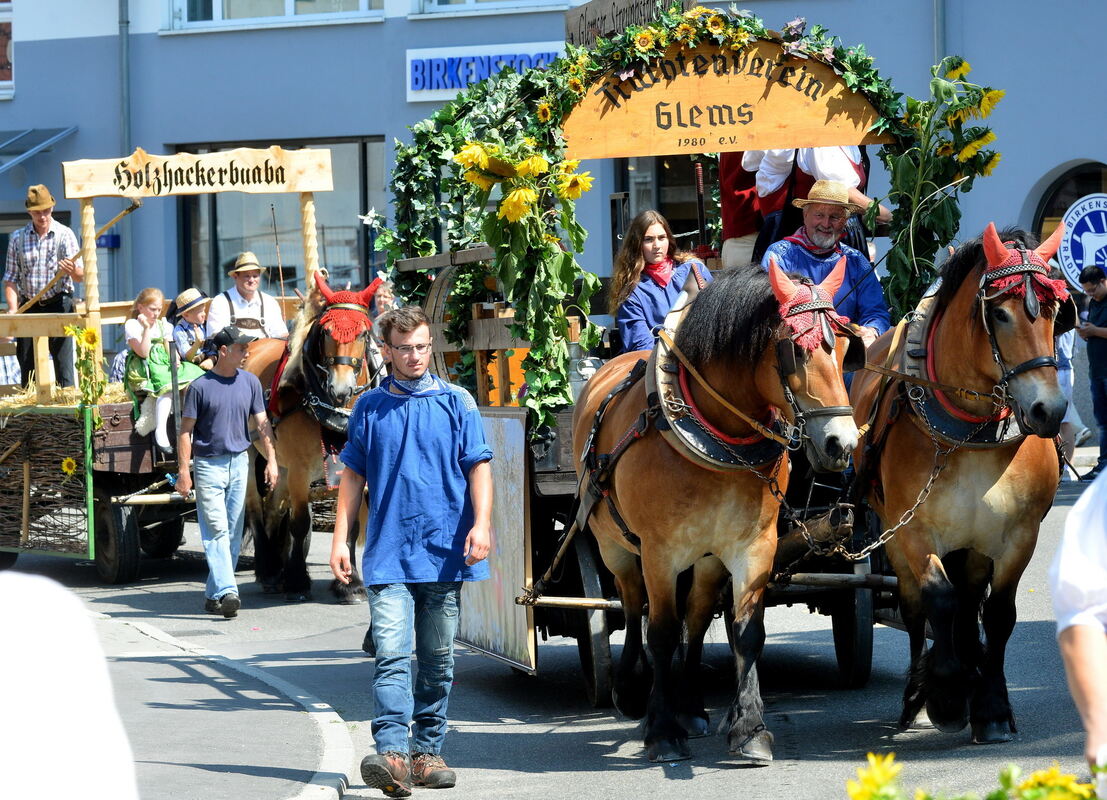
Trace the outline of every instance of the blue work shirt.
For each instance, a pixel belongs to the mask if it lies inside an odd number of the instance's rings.
[[[775,256],[778,264],[785,273],[795,273],[808,278],[817,284],[823,281],[844,254],[847,258],[846,273],[834,300],[836,311],[854,323],[875,329],[878,334],[884,333],[890,326],[890,313],[879,281],[867,258],[854,248],[842,244],[824,256],[817,255],[796,243],[781,239],[768,247],[761,265],[767,269],[770,255]]]
[[[475,521],[467,475],[474,466],[493,457],[492,449],[485,442],[483,427],[476,404],[469,393],[434,376],[433,388],[412,394],[393,393],[391,378],[359,398],[350,416],[347,442],[340,456],[344,465],[366,479],[369,512],[361,572],[366,585],[484,580],[490,575],[487,559],[470,566],[464,563],[464,542]]]
[[[712,281],[711,273],[702,262],[696,259],[690,259],[674,266],[672,278],[664,288],[643,272],[638,284],[616,311],[615,319],[622,343],[622,352],[653,349],[655,342],[655,331],[662,323],[681,292],[693,263],[697,264],[701,275],[707,283]]]

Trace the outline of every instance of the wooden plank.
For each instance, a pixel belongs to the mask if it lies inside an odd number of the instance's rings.
[[[495,254],[494,249],[487,245],[482,244],[474,247],[459,251],[455,251],[451,253],[452,263],[457,265],[492,260]]]
[[[472,350],[496,350],[522,348],[530,348],[530,341],[523,339],[518,339],[512,336],[504,319],[483,319],[470,322],[470,334],[467,343]]]
[[[62,336],[65,325],[84,325],[84,316],[74,313],[30,314],[7,314],[0,314],[0,336],[19,336],[23,337],[40,336]]]
[[[829,66],[811,59],[800,60],[787,57],[778,43],[760,40],[737,52],[709,44],[690,50],[674,44],[648,67],[625,80],[613,71],[593,84],[563,125],[568,158],[585,159],[739,151],[758,149],[870,144],[892,140],[869,132],[879,115],[863,95],[853,93]]]
[[[36,402],[40,404],[49,404],[52,399],[52,389],[54,380],[52,364],[49,349],[49,337],[37,337],[33,341],[34,370]]]
[[[330,149],[287,150],[274,146],[266,149],[244,148],[205,154],[178,153],[170,156],[152,155],[137,147],[131,156],[109,159],[87,159],[62,163],[66,196],[71,199],[102,196],[161,197],[238,191],[248,193],[296,193],[333,190]]]
[[[476,386],[477,390],[477,403],[481,406],[492,406],[489,389],[488,374],[490,363],[490,359],[488,354],[489,348],[473,348],[475,357]],[[491,313],[491,309],[486,308],[485,304],[478,303],[471,306],[471,318],[473,322],[481,321]]]
[[[393,267],[400,272],[406,272],[430,269],[438,269],[451,265],[451,253],[447,252],[430,256],[402,259],[395,261]]]

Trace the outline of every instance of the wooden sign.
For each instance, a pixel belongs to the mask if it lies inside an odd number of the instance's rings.
[[[565,12],[565,42],[578,46],[592,47],[597,37],[608,37],[632,25],[647,26],[656,20],[658,12],[656,0],[593,0],[585,4],[569,10]],[[682,8],[686,11],[699,4],[696,0],[681,0]]]
[[[691,50],[675,45],[643,71],[622,78],[612,72],[588,88],[584,97],[566,120],[563,129],[568,146],[567,158],[580,159],[723,152],[759,149],[871,144],[892,140],[869,132],[879,116],[863,95],[852,92],[830,67],[814,60],[785,57],[780,44],[761,40],[738,51],[708,45]]]
[[[329,149],[287,150],[274,146],[266,149],[241,148],[228,151],[204,154],[179,153],[171,156],[151,155],[139,148],[130,156],[119,159],[82,160],[62,163],[66,198],[89,198],[101,196],[120,196],[134,198],[161,197],[234,191],[249,193],[274,193],[332,191],[331,156]]]

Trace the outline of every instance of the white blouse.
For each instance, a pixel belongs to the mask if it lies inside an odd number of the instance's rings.
[[[1049,580],[1057,624],[1058,633],[1072,625],[1089,625],[1107,632],[1107,471],[1104,471],[1084,492],[1067,517],[1063,537],[1049,570]]]

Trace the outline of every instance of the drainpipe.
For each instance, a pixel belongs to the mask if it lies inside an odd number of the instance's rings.
[[[933,37],[934,47],[933,62],[936,66],[947,54],[946,49],[946,0],[933,0]]]
[[[129,0],[119,0],[119,51],[120,73],[120,124],[121,156],[128,156],[132,151],[131,126],[130,79],[129,12]],[[117,254],[115,276],[115,287],[120,296],[114,299],[126,299],[134,296],[133,277],[130,263],[133,243],[131,219],[125,218],[120,224],[120,248]]]

